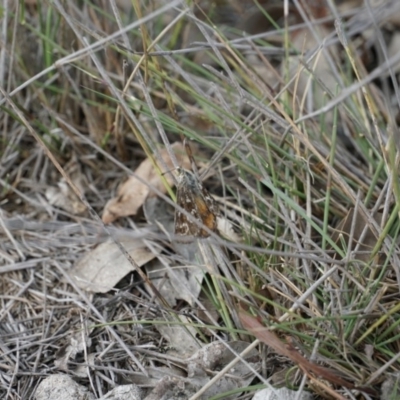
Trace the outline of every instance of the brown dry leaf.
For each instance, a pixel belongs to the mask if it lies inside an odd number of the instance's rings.
[[[130,272],[134,270],[134,266],[129,261],[113,241],[110,240],[99,245],[92,251],[88,253],[73,267],[69,273],[71,277],[76,283],[82,289],[98,293],[105,293],[112,289],[118,282]],[[120,242],[132,258],[139,267],[143,266],[156,256],[145,247],[141,241],[130,240]]]
[[[217,219],[217,229],[220,234],[226,239],[234,243],[239,243],[243,242],[243,238],[237,234],[234,230],[232,222],[227,219],[227,218],[219,216]]]
[[[135,171],[135,175],[139,176],[145,183],[140,182],[136,177],[132,176],[119,188],[117,197],[110,200],[106,205],[103,214],[102,219],[105,224],[109,224],[117,218],[132,215],[136,215],[137,211],[141,207],[148,196],[154,196],[155,194],[151,192],[150,186],[154,187],[163,193],[166,193],[166,189],[159,175],[150,159],[145,159]],[[190,162],[185,152],[181,142],[176,142],[171,146],[175,154],[178,164],[183,168],[190,169]],[[166,165],[168,170],[173,170],[174,167],[167,149],[163,149],[159,153]],[[174,184],[171,174],[166,174],[165,178],[171,186]]]
[[[372,395],[376,394],[374,389],[362,387],[358,387],[340,376],[333,370],[319,365],[310,361],[301,355],[292,344],[283,342],[277,335],[277,334],[269,330],[269,328],[261,324],[258,319],[250,315],[243,311],[239,311],[239,316],[244,328],[251,332],[259,341],[266,344],[279,354],[289,358],[312,380],[315,376],[319,377],[333,384],[345,387],[352,390],[355,389],[365,392]]]

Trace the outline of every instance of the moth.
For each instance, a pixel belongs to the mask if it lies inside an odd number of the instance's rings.
[[[175,212],[175,234],[183,236],[192,236],[200,238],[206,238],[211,234],[203,227],[207,227],[212,232],[216,231],[217,225],[217,216],[219,211],[218,206],[211,194],[204,188],[199,178],[192,172],[179,167],[177,169],[178,176],[177,193],[177,204],[188,213],[191,215],[191,218],[177,208]],[[185,148],[191,162],[194,166],[194,159],[188,143],[184,142]]]

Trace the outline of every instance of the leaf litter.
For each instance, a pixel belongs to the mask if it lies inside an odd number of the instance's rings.
[[[1,394],[11,399],[40,397],[43,383],[51,383],[42,392],[47,400],[54,390],[72,390],[74,398],[104,398],[127,395],[152,400],[166,398],[188,398],[207,386],[249,343],[229,340],[231,336],[239,335],[247,340],[249,332],[290,361],[304,368],[312,389],[316,374],[321,374],[325,381],[337,379],[320,366],[310,365],[308,360],[290,346],[285,346],[256,319],[247,320],[247,331],[223,330],[226,326],[218,319],[222,313],[209,298],[206,307],[200,307],[199,293],[206,275],[219,270],[213,265],[209,268],[196,264],[197,249],[182,250],[179,245],[167,243],[165,238],[170,230],[168,217],[160,223],[161,216],[172,212],[166,208],[160,208],[152,202],[151,188],[130,177],[103,211],[103,222],[117,224],[106,232],[103,226],[92,221],[82,207],[80,201],[59,176],[35,142],[10,119],[6,127],[0,174],[2,193],[0,268],[2,309],[0,315],[1,360],[0,386]],[[285,244],[285,252],[278,253],[278,262],[271,257],[266,261],[267,271],[258,269],[254,286],[265,284],[275,300],[286,299],[276,307],[289,304],[300,308],[304,322],[312,309],[324,316],[317,301],[309,307],[309,292],[303,293],[299,284],[307,258],[297,265],[300,275],[288,277],[282,269],[296,263],[303,248],[293,246],[303,240],[313,249],[312,236],[298,238],[300,223],[293,230],[293,208],[289,219],[284,215],[288,210],[280,204],[268,205],[280,222],[285,221],[282,239],[264,232],[260,236],[252,233],[252,239],[267,238]],[[68,142],[67,151],[58,144],[71,133],[62,132],[58,138],[48,135],[49,146],[62,162],[72,181],[88,199],[96,212],[100,212],[121,178],[121,172],[108,158],[100,160],[86,142],[75,136]],[[372,249],[380,238],[375,231],[380,222],[349,213],[338,227],[343,237],[332,236],[333,242],[339,244],[345,235],[348,247],[364,253],[365,257],[358,256],[353,276],[346,281],[349,271],[338,257],[331,263],[310,261],[312,267],[306,276],[307,287],[314,284],[313,278],[325,267],[330,279],[322,283],[329,286],[333,307],[342,308],[346,290],[336,284],[353,282],[362,294],[369,280],[360,267],[370,258]],[[256,375],[265,385],[260,370],[260,352],[256,351],[239,366],[230,369],[199,398],[207,398],[225,391],[236,390],[229,398],[238,398]],[[309,108],[315,102],[323,108],[324,89],[319,88],[312,99],[305,99],[309,73],[320,80],[327,81],[330,90],[334,81],[326,71],[329,59],[321,52],[321,67],[303,65],[301,57],[294,56],[293,78],[298,79],[298,86],[291,86],[295,96],[304,97]],[[148,159],[138,166],[134,157],[126,163],[144,181],[164,194],[165,188]],[[197,78],[182,74],[197,89],[218,105],[218,96],[229,94],[242,101],[231,89],[211,83],[205,79],[196,87]],[[368,306],[385,314],[396,289],[395,277],[390,270],[386,287],[373,298]],[[102,125],[113,118],[92,93],[88,101],[97,103],[92,108],[82,107],[85,116]],[[173,311],[161,304],[136,274],[136,267],[145,267]],[[233,245],[228,256],[248,269],[255,267],[254,260],[247,258],[246,248],[237,254]],[[262,312],[250,298],[240,298],[234,286],[221,284],[221,291]],[[118,247],[108,240],[109,233],[125,247],[136,265],[127,265]],[[68,70],[60,68],[53,77],[75,90]],[[29,105],[32,116],[43,114],[51,102],[36,101]],[[220,227],[232,242],[243,243],[243,237],[236,234],[228,222]],[[21,54],[27,67],[41,65],[36,53],[31,51]],[[370,349],[367,363],[362,364],[362,374],[368,375],[375,367],[374,351]],[[246,140],[239,136],[234,139],[241,143],[239,153],[246,161],[254,148],[246,148]],[[392,395],[398,376],[384,381],[385,397]],[[68,169],[69,152],[76,152],[77,174]],[[271,121],[271,113],[262,127],[284,136]],[[67,119],[83,129],[81,116],[68,114]],[[135,385],[122,385],[126,380],[147,388],[146,394],[137,394]],[[92,83],[85,74],[79,80],[80,88],[91,87]],[[166,166],[173,168],[169,155],[163,149],[160,153]],[[387,369],[396,364],[379,353]],[[84,92],[76,92],[67,100],[76,107],[76,98]],[[219,135],[220,131],[211,122],[209,136]],[[18,90],[15,96],[20,104],[26,104],[26,99]],[[369,174],[358,174],[361,183],[368,185]],[[229,136],[233,125],[230,117],[224,120]],[[270,81],[275,89],[279,80],[274,70]],[[397,42],[393,39],[389,53],[396,55]],[[338,395],[333,386],[325,385],[326,392]],[[303,38],[296,46],[302,51],[307,40]],[[363,378],[342,369],[355,381]],[[204,338],[216,341],[204,347]],[[123,393],[111,393],[115,384]],[[303,31],[306,38],[312,33],[309,27]],[[396,13],[391,13],[386,21],[395,20]],[[136,155],[137,142],[129,148]],[[139,213],[143,206],[145,223]],[[340,204],[339,215],[347,205]],[[352,342],[356,329],[347,339]],[[198,317],[205,311],[208,319]],[[134,219],[116,219],[133,215]],[[82,385],[70,377],[79,377]],[[280,173],[279,159],[275,172]],[[80,39],[76,31],[72,40]],[[308,333],[297,325],[301,334]],[[235,276],[224,272],[224,278]],[[294,237],[285,238],[290,231]],[[233,315],[234,306],[228,304]],[[149,123],[141,116],[140,122]],[[202,328],[194,330],[196,323]],[[27,77],[18,75],[24,82]],[[235,327],[242,328],[235,320]],[[28,57],[36,57],[32,63]]]
[[[153,187],[162,193],[166,193],[166,188],[161,178],[160,173],[156,170],[152,161],[147,158],[137,168],[134,173],[137,176],[132,176],[118,189],[118,193],[116,197],[109,200],[105,207],[102,218],[104,223],[108,224],[120,217],[135,215],[149,196],[155,196],[151,189]],[[173,150],[179,166],[188,169],[190,168],[190,162],[184,151],[183,145],[179,142],[175,142],[171,147]],[[167,169],[164,172],[174,171],[174,166],[170,155],[167,149],[162,149],[159,153],[162,160]],[[175,183],[171,174],[166,174],[165,178],[171,187]]]

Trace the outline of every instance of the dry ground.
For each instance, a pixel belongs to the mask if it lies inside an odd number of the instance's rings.
[[[264,387],[287,388],[310,393],[313,399],[397,399],[400,343],[399,174],[399,143],[400,1],[205,1],[195,5],[179,1],[3,1],[1,6],[0,95],[1,99],[0,180],[0,399],[35,399],[39,387],[47,377],[63,373],[97,399],[119,386],[134,384],[142,390],[137,399],[213,398],[250,399]],[[219,206],[218,229],[205,239],[184,244],[174,236],[175,190],[177,166],[192,169]],[[192,164],[181,143],[187,137],[198,168]]]

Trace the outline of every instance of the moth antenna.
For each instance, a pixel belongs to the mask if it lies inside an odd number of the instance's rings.
[[[193,155],[192,150],[186,137],[183,141],[183,143],[185,150],[190,162],[192,169],[195,173],[198,177],[199,175],[199,174],[195,160]]]
[[[161,176],[165,176],[164,175],[174,171],[178,169],[179,168],[181,167],[175,167],[175,168],[168,170],[162,173]]]

